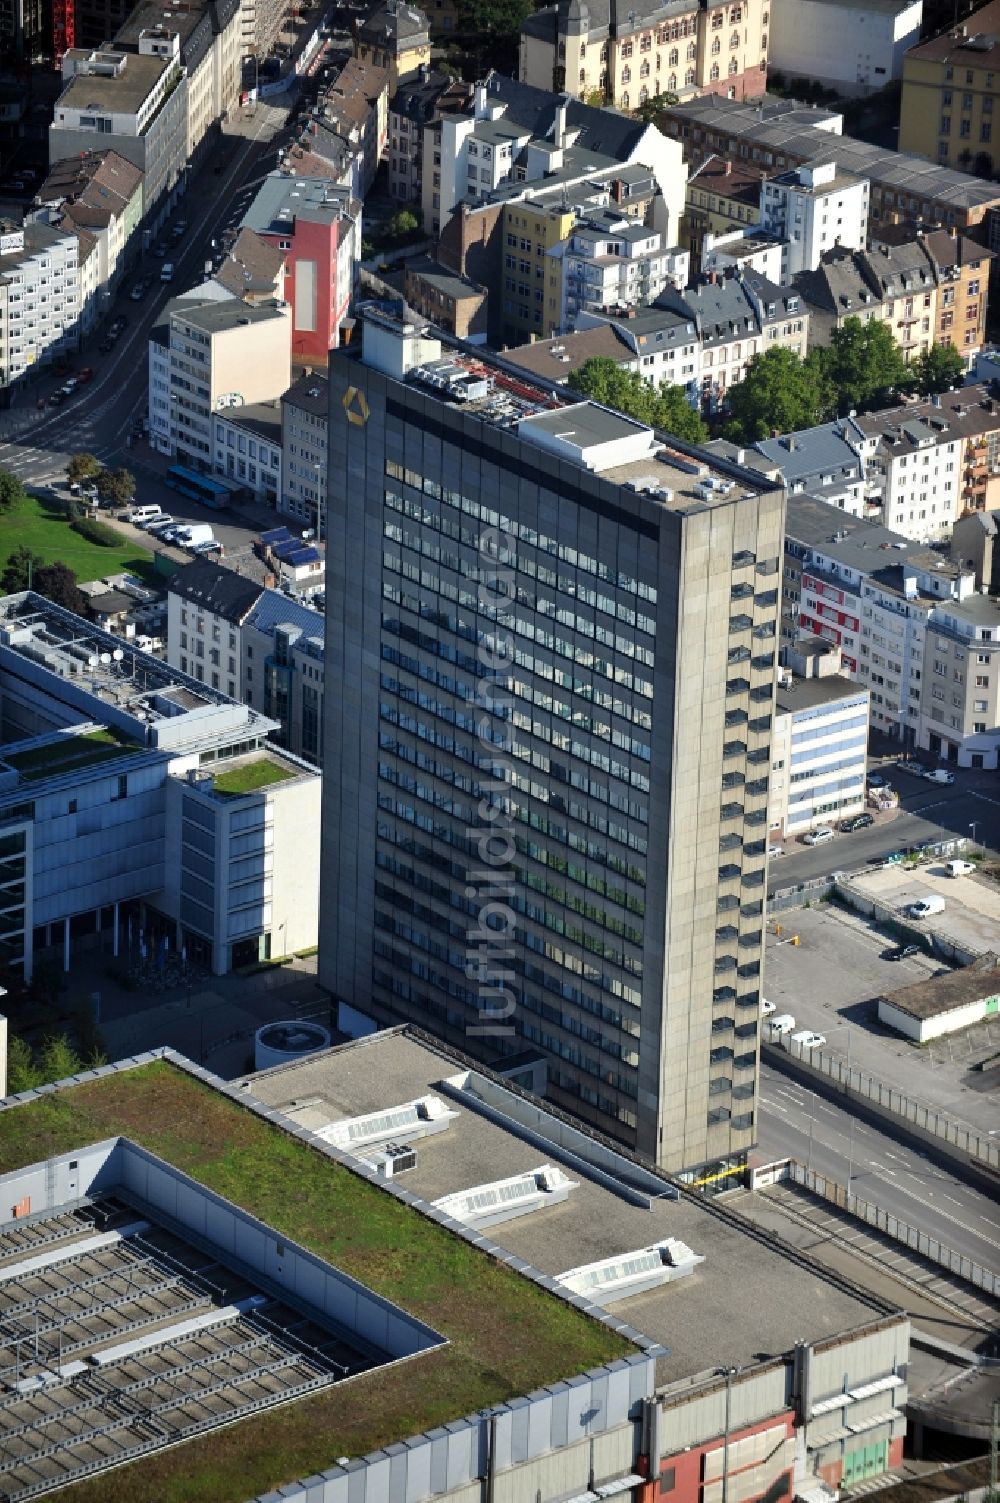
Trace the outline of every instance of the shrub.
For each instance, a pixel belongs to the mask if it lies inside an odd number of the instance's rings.
[[[114,529],[92,518],[84,516],[75,516],[70,523],[71,529],[90,542],[101,547],[118,547],[122,541],[122,536]]]

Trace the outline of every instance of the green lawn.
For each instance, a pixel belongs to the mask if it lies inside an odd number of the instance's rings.
[[[125,570],[148,578],[152,571],[152,553],[130,542],[123,533],[121,547],[102,547],[91,543],[70,529],[66,515],[59,503],[44,497],[29,496],[24,504],[0,515],[0,572],[16,547],[22,544],[41,557],[46,564],[62,562],[72,569],[80,581],[86,582]]]
[[[4,760],[27,780],[40,780],[71,769],[75,770],[136,751],[135,746],[119,738],[111,731],[103,729],[77,736],[63,736],[44,745],[7,755]]]
[[[262,757],[256,760],[234,767],[215,776],[214,787],[217,792],[236,795],[248,793],[291,778],[295,776],[294,771],[281,765],[266,757]]]
[[[617,1334],[339,1165],[164,1061],[56,1092],[0,1114],[0,1174],[117,1134],[131,1138],[407,1310],[446,1336],[448,1344],[393,1366],[367,1374],[48,1495],[72,1503],[131,1503],[152,1498],[159,1503],[237,1503],[332,1466],[340,1455],[355,1456],[629,1354],[635,1349]]]

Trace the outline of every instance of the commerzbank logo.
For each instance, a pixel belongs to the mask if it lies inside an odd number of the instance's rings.
[[[354,386],[349,386],[345,391],[342,399],[342,403],[349,423],[356,426],[364,426],[369,421],[370,411],[365,394]]]

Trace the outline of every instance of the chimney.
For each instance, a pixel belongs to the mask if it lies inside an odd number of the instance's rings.
[[[732,162],[727,159],[724,164],[724,175],[728,177],[732,172]]]

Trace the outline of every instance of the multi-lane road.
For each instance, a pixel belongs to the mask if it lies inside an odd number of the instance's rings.
[[[120,290],[117,305],[108,312],[123,314],[129,321],[113,352],[103,356],[85,349],[79,360],[92,365],[96,374],[62,406],[38,415],[29,396],[4,416],[3,431],[11,437],[0,443],[0,466],[17,474],[26,484],[40,486],[64,478],[67,455],[85,448],[110,465],[132,460],[124,444],[135,418],[146,412],[148,396],[148,336],[164,302],[197,282],[213,239],[242,215],[258,183],[275,164],[275,137],[286,122],[288,108],[259,105],[252,116],[242,116],[202,165],[177,209],[189,223],[183,240],[170,253],[176,272],[172,284],[162,284],[159,277],[161,262],[147,252],[143,262]],[[151,289],[142,302],[132,302],[127,291],[140,275],[151,279]],[[56,377],[38,390],[43,397],[60,382]]]
[[[910,1146],[855,1118],[847,1108],[814,1092],[763,1061],[760,1068],[759,1149],[770,1158],[793,1157],[846,1187],[849,1179],[852,1192],[993,1271],[1000,1270],[1000,1232],[995,1201],[958,1178],[918,1146]]]

